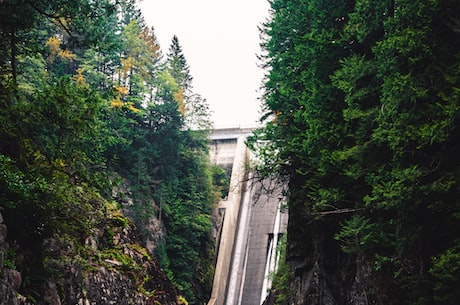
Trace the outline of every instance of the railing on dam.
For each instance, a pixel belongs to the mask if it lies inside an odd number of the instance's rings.
[[[210,148],[211,162],[227,169],[231,175],[228,197],[220,202],[219,209],[223,218],[222,224],[218,238],[218,251],[211,297],[207,305],[257,305],[263,302],[271,285],[268,275],[276,269],[277,264],[276,247],[280,235],[286,231],[287,221],[287,213],[282,211],[283,198],[280,185],[268,185],[272,181],[260,181],[254,178],[249,166],[252,156],[245,144],[246,137],[251,133],[251,129],[234,129],[216,130],[211,136]]]

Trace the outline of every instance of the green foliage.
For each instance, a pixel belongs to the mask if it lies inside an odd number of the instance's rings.
[[[5,207],[11,208],[15,208],[19,202],[18,197],[26,199],[31,197],[34,191],[35,184],[25,180],[25,174],[16,167],[12,159],[1,154],[0,155],[0,183],[2,191],[1,195],[1,199]]]
[[[446,250],[445,252],[436,257],[432,258],[433,265],[429,271],[435,278],[435,285],[434,289],[437,293],[434,301],[444,304],[452,304],[458,300],[460,296],[460,293],[457,288],[460,282],[460,245],[457,241],[455,246]]]
[[[215,201],[215,193],[209,164],[206,138],[209,127],[209,106],[204,98],[192,91],[190,71],[176,36],[167,58],[163,59],[153,29],[146,27],[134,1],[121,2],[81,0],[68,3],[51,0],[39,2],[8,1],[0,3],[0,37],[5,43],[0,48],[0,208],[9,229],[8,242],[17,244],[18,261],[11,257],[11,267],[15,264],[25,277],[23,293],[40,302],[42,286],[50,278],[64,278],[57,272],[75,261],[93,267],[95,255],[101,260],[115,260],[121,263],[120,271],[133,275],[137,282],[142,282],[135,274],[139,266],[117,246],[114,237],[131,224],[111,203],[112,190],[121,180],[128,185],[136,223],[141,229],[154,216],[162,219],[168,232],[165,244],[159,247],[160,259],[170,277],[180,286],[190,303],[203,303],[209,297],[212,274],[212,245],[209,234],[211,227],[211,208]],[[82,243],[93,234],[103,232],[99,249],[90,249]],[[46,244],[52,239],[69,251],[60,258]]]
[[[136,284],[140,286],[145,282],[144,277],[146,276],[144,268],[130,256],[124,253],[123,249],[115,247],[108,249],[104,249],[99,255],[100,260],[101,260],[100,264],[104,265],[109,268],[114,268],[119,270],[129,275],[129,276],[134,282]]]
[[[212,183],[216,190],[219,194],[220,198],[224,198],[228,196],[229,189],[230,183],[230,178],[227,172],[221,167],[217,165],[212,165],[211,168]]]
[[[454,304],[455,294],[448,293],[458,280],[456,252],[459,228],[458,179],[458,134],[459,110],[458,88],[460,84],[458,26],[444,22],[459,17],[451,0],[415,1],[380,1],[366,0],[334,2],[277,0],[271,2],[273,16],[264,26],[267,74],[264,100],[266,127],[256,132],[250,144],[264,162],[260,168],[263,175],[281,175],[289,179],[290,237],[290,255],[313,258],[319,255],[313,243],[312,247],[302,246],[316,236],[322,236],[329,250],[321,253],[323,261],[342,259],[347,262],[348,257],[363,258],[375,267],[367,279],[373,288],[368,291],[369,301],[378,304]],[[338,266],[326,266],[338,274],[342,272]],[[437,284],[432,288],[433,275]]]
[[[376,225],[368,220],[360,216],[354,216],[342,224],[340,232],[335,236],[335,240],[340,240],[342,244],[341,247],[344,252],[348,252],[358,254],[362,254],[366,252],[370,249],[375,248],[379,241],[377,234]],[[367,249],[363,249],[363,247],[370,247]]]
[[[9,249],[3,250],[2,248],[1,252],[0,252],[3,258],[3,266],[7,268],[13,269],[13,270],[17,269],[16,264],[16,253],[13,249]]]
[[[188,301],[194,304],[206,301],[209,296],[212,278],[211,268],[213,247],[209,235],[211,228],[211,208],[215,200],[211,177],[207,168],[208,156],[205,139],[199,140],[186,131],[184,135],[188,142],[181,147],[185,147],[179,156],[174,179],[170,179],[168,184],[164,183],[157,199],[162,207],[163,217],[168,233],[166,238],[164,251],[168,259],[163,259],[163,268],[170,271],[174,276],[174,280]]]
[[[291,286],[293,281],[293,277],[292,270],[290,266],[286,260],[286,247],[287,235],[283,235],[279,242],[279,245],[277,246],[277,250],[279,257],[279,265],[277,270],[273,278],[272,291],[275,295],[275,305],[282,305],[289,304],[291,293]]]
[[[167,63],[168,69],[169,74],[173,77],[179,86],[185,90],[189,88],[191,84],[193,78],[190,74],[190,69],[188,65],[185,57],[182,50],[182,47],[177,36],[174,35],[172,39],[171,43],[167,57],[168,57]]]

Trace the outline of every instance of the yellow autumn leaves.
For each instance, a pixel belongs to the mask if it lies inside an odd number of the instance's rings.
[[[57,58],[59,58],[63,60],[73,60],[75,56],[75,55],[70,52],[69,50],[65,50],[61,49],[61,42],[58,38],[54,37],[50,37],[46,43],[46,45],[49,49],[50,50],[50,54],[48,58],[49,61],[52,62]]]
[[[131,102],[126,102],[122,101],[122,97],[123,99],[127,94],[128,96],[129,90],[124,86],[116,86],[115,89],[116,93],[116,97],[110,102],[110,107],[117,109],[122,109],[120,108],[126,107],[131,111],[136,112],[140,112],[140,110],[134,106],[135,105]]]
[[[61,41],[56,37],[51,37],[47,40],[46,45],[49,49],[50,53],[47,59],[50,62],[54,62],[57,58],[65,61],[70,61],[75,59],[75,55],[68,50],[61,48]],[[140,112],[140,110],[134,106],[133,102],[124,102],[123,99],[128,95],[129,91],[125,86],[115,86],[115,98],[110,101],[110,107],[117,109],[125,107],[131,111],[136,112]],[[80,86],[85,86],[87,85],[83,74],[84,70],[83,68],[78,68],[75,75],[71,78]],[[122,59],[122,72],[127,74],[127,70],[132,66],[132,58],[128,57],[126,60]]]

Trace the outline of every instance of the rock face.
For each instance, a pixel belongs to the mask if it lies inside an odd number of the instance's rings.
[[[55,276],[50,276],[42,286],[43,291],[39,298],[32,301],[20,295],[22,278],[21,273],[5,266],[4,255],[10,246],[5,242],[7,229],[5,223],[0,223],[0,254],[1,261],[0,270],[1,274],[0,283],[0,305],[25,305],[38,304],[61,305],[107,305],[111,304],[130,305],[150,305],[154,304],[169,305],[178,304],[178,297],[176,289],[156,263],[145,248],[141,247],[137,232],[131,225],[121,228],[111,228],[110,243],[115,248],[101,251],[101,243],[103,239],[107,243],[107,236],[102,232],[96,232],[95,236],[87,238],[86,245],[90,252],[87,258],[77,257],[70,257],[70,249],[62,247],[58,237],[48,240],[46,245],[49,252],[49,257],[55,257],[56,261],[51,260],[47,263],[57,271]]]
[[[141,293],[132,278],[112,269],[102,267],[98,270],[84,274],[84,278],[82,282],[77,282],[72,286],[68,287],[68,292],[69,304],[127,304],[138,304],[142,305],[157,304],[161,304],[168,305],[177,304],[177,296],[174,288],[165,277],[157,277],[149,282],[150,292]],[[152,276],[158,276],[160,270],[155,270],[151,269]],[[61,303],[59,299],[54,299],[55,301],[48,303],[57,305]]]
[[[351,256],[340,251],[338,242],[335,241],[333,223],[319,220],[305,219],[305,213],[292,214],[291,210],[288,249],[288,261],[293,270],[294,278],[290,288],[291,296],[290,304],[297,305],[371,305],[366,294],[370,280],[370,267],[365,260]],[[271,304],[267,299],[267,305]]]
[[[3,217],[0,212],[0,271],[1,275],[0,280],[0,304],[5,305],[19,305],[23,304],[25,305],[24,301],[16,292],[20,285],[22,281],[21,274],[15,270],[5,267],[4,268],[5,258],[5,251],[8,247],[8,245],[5,241],[7,236],[7,226],[3,222]]]
[[[338,277],[341,270],[328,270],[324,267],[321,267],[318,260],[311,269],[304,266],[298,266],[295,270],[295,280],[292,284],[292,304],[301,305],[307,304],[312,305],[369,305],[364,288],[365,282],[360,279],[364,270],[364,265],[356,265],[357,270],[355,272],[356,276],[347,282],[342,278]]]

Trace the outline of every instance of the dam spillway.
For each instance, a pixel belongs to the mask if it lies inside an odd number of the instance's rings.
[[[250,165],[254,157],[246,146],[245,141],[247,137],[253,131],[250,129],[233,128],[227,129],[214,130],[210,138],[210,147],[211,163],[221,166],[231,175],[228,197],[219,203],[219,214],[223,217],[217,239],[217,256],[212,291],[208,305],[257,305],[262,304],[271,286],[271,279],[269,275],[273,273],[277,266],[277,253],[276,249],[280,236],[286,232],[288,213],[283,209],[284,199],[282,195],[282,186],[272,181],[266,181],[256,178],[250,169]]]

